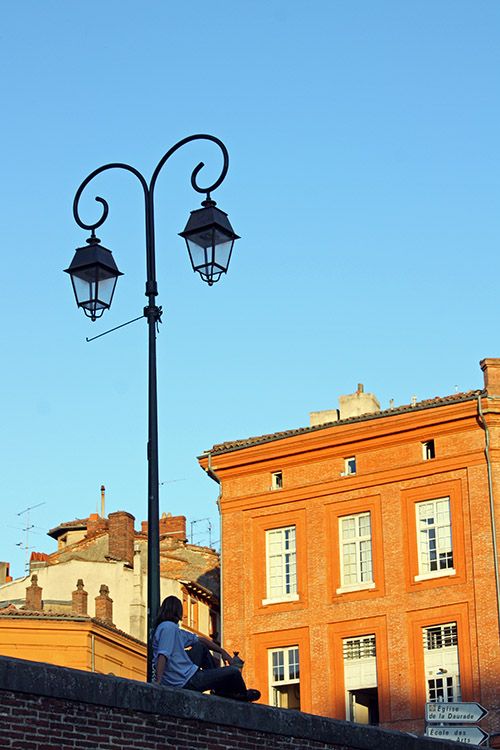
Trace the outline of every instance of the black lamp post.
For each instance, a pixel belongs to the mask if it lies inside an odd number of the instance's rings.
[[[159,514],[158,426],[157,407],[156,330],[162,311],[154,302],[158,293],[156,277],[154,212],[154,190],[159,173],[166,162],[179,148],[192,141],[201,139],[214,142],[221,148],[224,162],[220,177],[210,186],[204,189],[197,184],[197,176],[204,165],[201,161],[192,172],[191,183],[194,190],[206,196],[201,208],[192,212],[185,228],[180,234],[186,241],[193,270],[199,272],[202,279],[211,285],[227,272],[234,242],[239,237],[234,232],[226,214],[217,207],[210,195],[223,181],[227,173],[229,160],[226,147],[217,137],[204,134],[196,134],[185,138],[174,145],[162,158],[154,171],[149,186],[139,170],[125,163],[110,163],[95,170],[82,182],[75,195],[73,206],[74,218],[79,226],[92,232],[86,246],[77,249],[69,268],[65,269],[71,278],[77,304],[92,321],[96,320],[111,304],[117,280],[121,273],[118,269],[110,251],[101,245],[94,231],[106,221],[109,210],[108,204],[101,196],[95,199],[104,206],[100,219],[92,224],[86,224],[79,217],[78,204],[83,191],[93,178],[107,170],[117,168],[131,172],[137,177],[143,189],[145,203],[146,275],[146,294],[148,303],[144,310],[149,332],[148,447],[148,650],[147,674],[150,681],[152,666],[152,635],[153,625],[160,603]]]

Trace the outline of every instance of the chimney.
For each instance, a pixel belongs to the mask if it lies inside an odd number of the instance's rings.
[[[500,358],[486,358],[480,361],[480,366],[483,372],[484,380],[484,386],[488,396],[493,397],[500,397]]]
[[[25,609],[32,611],[42,611],[43,607],[42,598],[42,588],[38,584],[38,576],[34,573],[31,578],[31,585],[26,588],[26,598]]]
[[[97,513],[91,513],[87,520],[87,528],[86,537],[89,538],[94,536],[100,532],[105,531],[108,526],[107,520],[102,517]]]
[[[88,593],[84,589],[84,583],[82,579],[78,579],[76,586],[78,586],[76,590],[72,592],[72,613],[79,615],[87,615],[87,605]]]
[[[159,521],[159,529],[160,537],[165,536],[168,538],[173,538],[178,539],[183,542],[187,542],[186,531],[186,516],[174,516],[170,513],[163,513]]]
[[[374,394],[370,393],[365,393],[363,384],[359,383],[354,394],[343,395],[339,397],[340,417],[341,420],[360,416],[367,414],[373,414],[380,411],[380,403]]]
[[[105,486],[101,484],[101,517],[105,519]]]
[[[318,426],[320,425],[338,421],[339,419],[339,412],[336,408],[332,410],[324,410],[320,411],[310,412],[310,426]]]
[[[108,553],[110,557],[116,560],[123,560],[131,566],[133,566],[134,545],[134,516],[127,512],[123,511],[119,511],[109,514],[108,518],[109,522],[109,542]]]
[[[374,394],[364,392],[364,385],[358,382],[356,392],[348,395],[341,395],[339,398],[339,409],[334,409],[310,412],[310,426],[318,426],[354,417],[380,412],[380,403]]]
[[[100,593],[95,599],[95,617],[112,626],[112,609],[113,601],[109,596],[109,587],[103,583],[100,588]]]
[[[10,575],[10,563],[2,561],[0,561],[0,585],[12,581],[12,577]]]
[[[47,562],[49,555],[46,553],[42,553],[33,551],[30,557],[29,568],[29,572],[31,573],[38,569],[42,568],[47,566]]]

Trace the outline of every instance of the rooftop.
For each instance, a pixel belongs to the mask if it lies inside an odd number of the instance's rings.
[[[445,406],[476,399],[480,395],[485,395],[485,390],[472,390],[442,397],[437,396],[429,399],[388,409],[321,424],[288,430],[216,444],[209,450],[205,451],[205,455],[210,454],[217,455],[299,435],[340,426],[383,418],[411,412]]]

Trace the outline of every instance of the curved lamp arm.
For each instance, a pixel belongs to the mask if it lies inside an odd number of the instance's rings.
[[[205,165],[201,161],[194,169],[191,176],[191,184],[194,190],[201,194],[205,193],[208,199],[211,192],[217,188],[223,181],[226,177],[229,165],[229,157],[228,152],[223,142],[216,137],[206,134],[194,134],[181,140],[169,149],[159,162],[152,176],[150,184],[150,191],[153,195],[157,178],[164,165],[175,152],[187,143],[197,140],[207,140],[216,143],[221,150],[223,157],[223,165],[221,173],[218,179],[211,185],[205,188],[198,185],[197,180],[198,174]]]
[[[148,199],[148,187],[146,181],[140,172],[130,165],[123,163],[111,163],[98,168],[88,175],[78,188],[73,203],[73,214],[76,222],[81,228],[91,230],[93,234],[97,228],[105,222],[109,212],[109,206],[106,200],[96,195],[95,200],[103,205],[103,209],[102,214],[98,221],[90,224],[83,222],[80,217],[78,208],[80,199],[83,192],[87,185],[97,176],[105,171],[112,169],[122,169],[130,172],[136,176],[140,182],[143,188],[146,204]]]
[[[79,202],[83,192],[89,183],[100,174],[111,169],[122,169],[130,172],[137,177],[143,189],[145,198],[146,208],[151,208],[148,204],[152,201],[157,178],[164,165],[175,152],[187,143],[197,140],[206,140],[216,143],[221,150],[223,157],[223,165],[220,175],[216,181],[207,187],[201,187],[197,181],[198,175],[205,165],[202,161],[195,167],[191,175],[191,185],[196,192],[206,195],[210,200],[210,193],[221,185],[227,174],[229,165],[229,157],[227,149],[221,140],[214,136],[206,134],[194,134],[181,140],[169,149],[159,162],[153,173],[149,188],[144,177],[136,168],[124,163],[112,163],[99,167],[87,176],[76,192],[73,204],[73,214],[76,222],[81,228],[91,230],[93,234],[106,220],[109,213],[109,205],[105,199],[99,196],[94,197],[96,201],[102,204],[103,209],[100,217],[96,222],[86,223],[80,218],[79,207]]]

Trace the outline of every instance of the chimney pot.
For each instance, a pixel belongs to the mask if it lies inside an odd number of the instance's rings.
[[[99,595],[95,599],[95,617],[110,625],[113,625],[113,612],[112,614],[113,601],[109,595],[109,589],[107,585],[101,583]]]
[[[43,607],[42,596],[42,588],[38,584],[38,576],[34,573],[31,578],[31,585],[26,588],[26,598],[25,609],[33,611],[42,611]]]
[[[84,584],[83,579],[78,579],[76,586],[77,586],[76,590],[72,592],[72,613],[79,615],[87,615],[87,605],[88,593],[84,589]]]

